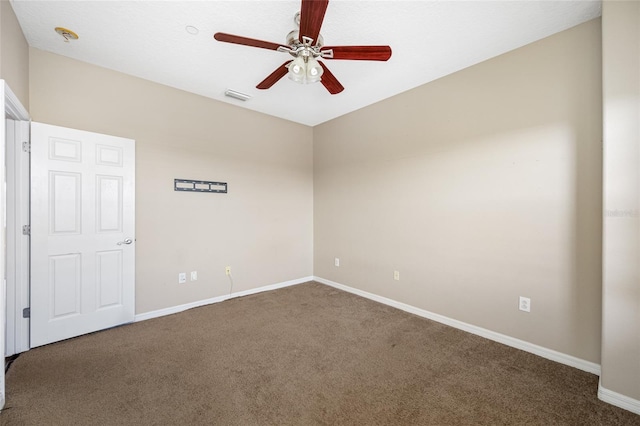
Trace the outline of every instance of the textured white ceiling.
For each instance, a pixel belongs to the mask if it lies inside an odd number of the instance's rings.
[[[300,1],[116,1],[57,1],[13,0],[11,3],[30,46],[101,66],[211,98],[307,125],[316,125],[597,17],[601,14],[601,1],[542,1],[538,0],[516,1],[404,1],[330,0],[321,32],[327,45],[390,45],[394,54],[388,62],[325,60],[326,64],[346,89],[340,94],[330,95],[321,84],[300,85],[285,77],[268,90],[257,90],[255,86],[290,57],[285,53],[215,41],[212,34],[222,32],[284,44],[286,34],[294,28],[293,17],[300,7]],[[58,25],[78,32],[79,40],[67,44],[54,30]],[[243,102],[225,97],[223,92],[228,88],[249,94],[253,99]],[[199,29],[198,35],[191,35],[185,29],[190,25]]]

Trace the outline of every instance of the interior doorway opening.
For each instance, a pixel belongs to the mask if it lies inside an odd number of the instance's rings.
[[[26,218],[25,226],[29,224],[29,185],[28,152],[26,158],[17,154],[22,151],[22,142],[27,142],[25,147],[28,151],[30,116],[23,105],[4,80],[0,80],[0,98],[3,103],[4,119],[0,121],[0,136],[2,143],[0,150],[0,172],[3,182],[0,192],[0,213],[1,217],[0,238],[0,321],[0,352],[6,355],[18,353],[29,349],[29,327],[28,318],[22,318],[22,314],[17,307],[26,302],[28,308],[29,240],[26,234],[23,239],[20,223]],[[0,372],[0,410],[4,407],[6,397],[4,368]],[[27,164],[26,171],[21,165]],[[15,163],[20,158],[19,164]],[[16,243],[20,248],[16,249]]]

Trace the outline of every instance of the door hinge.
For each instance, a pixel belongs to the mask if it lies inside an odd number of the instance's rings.
[[[22,234],[25,235],[30,236],[31,230],[31,229],[30,225],[23,225],[22,230]]]
[[[22,314],[23,318],[30,318],[30,307],[28,307],[23,309],[23,313]]]
[[[23,152],[30,153],[31,151],[31,143],[28,141],[26,141],[22,143],[22,146]]]

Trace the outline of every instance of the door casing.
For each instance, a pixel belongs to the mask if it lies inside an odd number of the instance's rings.
[[[29,318],[25,316],[25,309],[29,308],[29,237],[28,233],[29,219],[29,148],[30,132],[29,121],[6,119],[6,127],[6,210],[6,275],[7,319],[5,356],[10,356],[30,349],[29,340]]]
[[[4,105],[4,119],[0,121],[0,138],[2,138],[2,145],[0,149],[0,176],[5,175],[5,154],[7,150],[7,138],[6,119],[10,119],[21,123],[19,127],[28,129],[28,125],[30,118],[26,109],[4,80],[0,80],[0,97]],[[6,299],[7,289],[7,283],[5,279],[0,279],[1,286],[0,293],[0,353],[5,353],[6,337],[6,329],[11,326],[14,331],[18,319],[13,315],[9,318],[4,307],[8,304],[16,304],[15,295],[22,292],[13,291],[14,300],[10,301]],[[9,261],[4,244],[0,244],[0,277],[5,277],[5,263]],[[0,410],[5,406],[5,386],[4,367],[0,371]],[[25,260],[20,256],[14,256],[11,260],[16,270],[28,270],[28,263],[22,263],[22,261],[28,262],[28,256]],[[13,200],[7,200],[7,195],[3,189],[0,196],[0,211],[5,214],[8,205],[13,206]],[[28,345],[28,327],[27,335],[23,342]],[[26,289],[28,292],[28,283],[22,283],[26,285]],[[11,161],[16,159],[7,158],[6,160]],[[1,235],[2,239],[6,238],[5,234]],[[13,224],[12,230],[18,225]],[[1,226],[0,233],[4,232]],[[14,131],[13,138],[17,136]],[[28,183],[25,188],[28,190]],[[6,223],[7,227],[11,224]]]

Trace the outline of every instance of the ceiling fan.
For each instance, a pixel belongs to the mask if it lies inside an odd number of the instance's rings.
[[[332,95],[342,92],[344,88],[323,62],[316,58],[329,59],[387,61],[391,56],[391,48],[387,46],[325,46],[320,31],[329,0],[302,0],[301,9],[294,19],[299,28],[292,31],[286,36],[286,44],[280,44],[218,32],[213,36],[218,41],[255,47],[289,53],[294,59],[285,62],[255,87],[259,89],[267,89],[271,87],[284,76],[289,74],[289,78],[299,83],[312,83],[320,81]]]

